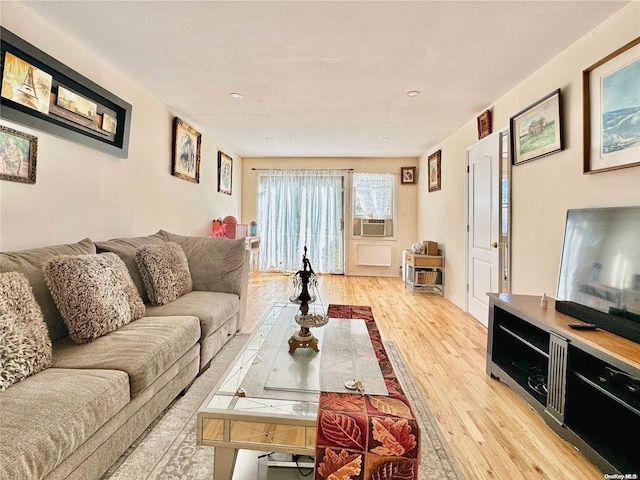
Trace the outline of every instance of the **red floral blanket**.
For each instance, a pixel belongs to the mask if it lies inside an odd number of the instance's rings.
[[[322,392],[320,396],[317,423],[315,480],[416,480],[418,476],[418,466],[420,449],[419,428],[410,404],[399,383],[385,350],[369,306],[332,305],[328,308],[328,315],[333,318],[348,318],[365,320],[389,393],[388,397],[354,393],[340,393]]]

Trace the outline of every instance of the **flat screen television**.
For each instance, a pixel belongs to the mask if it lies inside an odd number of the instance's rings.
[[[632,207],[597,208],[568,210],[566,220],[557,292],[556,310],[640,343],[640,206]]]

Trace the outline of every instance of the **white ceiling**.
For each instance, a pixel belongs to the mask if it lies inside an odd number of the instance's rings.
[[[615,1],[376,1],[291,1],[54,1],[23,2],[27,7],[77,40],[159,98],[178,114],[206,135],[214,136],[240,156],[388,157],[421,155],[491,105],[494,101],[627,3]],[[235,101],[228,94],[238,91],[244,98]],[[422,92],[411,99],[405,93],[413,89]],[[523,108],[537,99],[523,99]],[[92,72],[79,72],[90,78]]]

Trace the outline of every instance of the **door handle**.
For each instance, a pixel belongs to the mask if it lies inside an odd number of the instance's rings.
[[[498,246],[498,242],[494,242],[490,245],[494,248],[497,248]]]

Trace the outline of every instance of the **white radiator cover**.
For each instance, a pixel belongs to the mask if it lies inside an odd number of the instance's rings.
[[[369,244],[358,244],[356,250],[356,265],[363,266],[391,266],[391,245]]]

